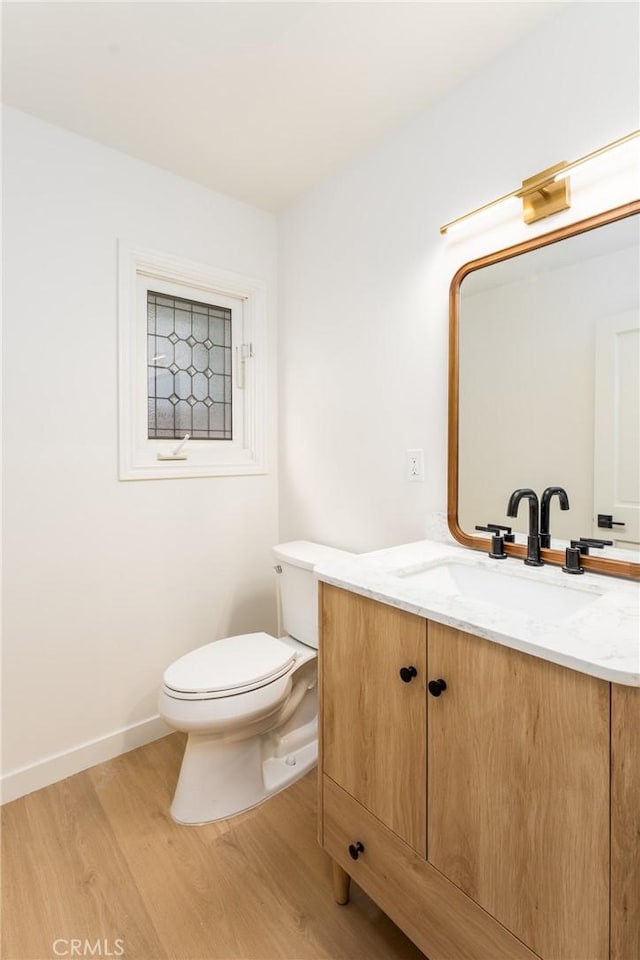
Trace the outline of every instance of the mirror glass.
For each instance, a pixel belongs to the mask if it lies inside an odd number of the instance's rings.
[[[475,526],[494,523],[512,526],[520,544],[526,541],[528,518],[525,502],[516,520],[505,516],[509,494],[518,487],[532,487],[540,496],[545,487],[559,485],[567,491],[571,509],[560,512],[558,497],[551,500],[551,548],[562,549],[572,539],[587,537],[614,540],[614,545],[593,555],[636,562],[640,561],[640,228],[637,206],[634,214],[577,233],[552,241],[539,237],[540,245],[482,264],[477,260],[459,283],[456,313],[458,362],[457,524],[462,532],[473,537],[489,536],[475,531]]]

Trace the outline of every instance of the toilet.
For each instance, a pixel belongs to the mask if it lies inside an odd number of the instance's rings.
[[[351,556],[344,551],[305,541],[296,541],[274,546],[283,636],[279,638],[260,632],[228,637],[199,647],[174,662],[165,671],[159,697],[159,714],[169,726],[189,734],[171,809],[172,818],[181,824],[202,824],[235,815],[254,806],[293,783],[311,769],[317,761],[317,588],[312,569],[322,561]]]

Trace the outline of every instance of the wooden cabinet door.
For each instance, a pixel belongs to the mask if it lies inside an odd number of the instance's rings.
[[[438,698],[428,697],[428,860],[545,960],[603,960],[609,956],[609,726],[610,692],[609,683],[431,622],[428,634],[429,679],[444,679],[448,687]]]
[[[640,957],[640,698],[640,687],[623,686],[612,683],[611,690],[611,950],[611,960],[627,960]]]
[[[321,753],[324,772],[419,853],[426,857],[426,621],[420,617],[322,583],[321,593],[320,681],[321,685]],[[401,679],[400,669],[404,667],[414,667],[417,674],[406,683]]]

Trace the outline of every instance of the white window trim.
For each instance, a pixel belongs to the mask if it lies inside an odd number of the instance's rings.
[[[267,470],[266,455],[266,285],[261,281],[121,241],[119,247],[119,473],[121,480],[161,479],[265,474]],[[243,342],[251,345],[251,358],[233,357],[234,378],[241,374],[244,397],[244,420],[241,445],[233,441],[189,440],[183,449],[189,459],[172,461],[158,460],[157,454],[168,454],[179,441],[148,439],[146,325],[142,339],[138,289],[140,276],[202,291],[206,296],[216,295],[243,300]]]

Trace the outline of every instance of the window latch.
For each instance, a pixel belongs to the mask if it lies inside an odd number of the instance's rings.
[[[187,454],[182,452],[183,448],[189,439],[191,434],[187,433],[182,440],[171,453],[167,454],[157,453],[157,460],[162,461],[170,461],[181,460],[183,461],[188,459]]]
[[[252,359],[254,355],[252,343],[242,343],[236,350],[236,384],[239,389],[244,389],[246,381],[245,370],[245,364],[247,360]]]

